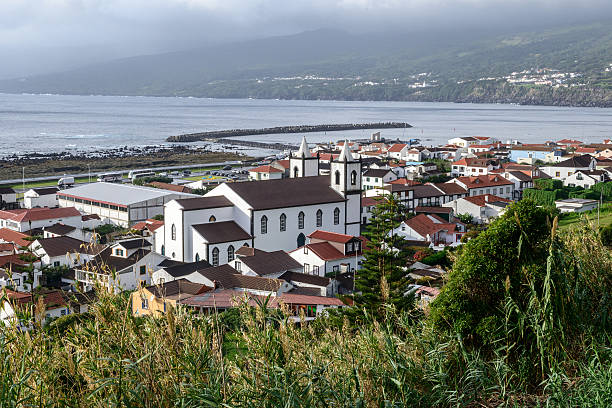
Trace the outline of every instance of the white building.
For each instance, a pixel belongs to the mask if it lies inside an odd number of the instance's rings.
[[[56,187],[46,187],[44,188],[34,188],[29,190],[24,193],[24,207],[27,208],[48,207],[50,208],[59,206],[58,201],[56,193],[60,190]]]
[[[469,146],[477,144],[482,143],[482,141],[475,137],[457,137],[448,140],[448,144],[465,148],[468,148]]]
[[[448,245],[459,244],[461,237],[466,233],[466,228],[464,224],[459,222],[451,223],[441,218],[434,214],[420,214],[401,222],[399,226],[393,230],[393,234],[401,237],[404,239],[412,241],[422,241],[431,243],[435,245]]]
[[[363,174],[362,178],[363,190],[371,190],[383,188],[387,184],[390,182],[398,179],[398,175],[390,169],[376,168],[370,168]]]
[[[578,170],[573,174],[567,177],[563,182],[564,186],[577,187],[582,187],[586,189],[591,187],[598,183],[610,181],[607,171],[603,170]]]
[[[71,207],[88,214],[97,214],[103,219],[113,224],[128,227],[137,222],[152,218],[157,215],[163,214],[165,204],[175,199],[193,197],[198,197],[197,195],[147,187],[124,184],[99,182],[83,185],[57,192],[59,207]]]
[[[232,258],[232,252],[244,245],[267,251],[288,250],[305,245],[307,235],[318,229],[358,236],[360,232],[361,188],[361,162],[355,159],[345,145],[338,159],[331,162],[331,176],[318,176],[318,158],[308,157],[307,148],[298,153],[301,157],[291,157],[291,178],[287,179],[221,184],[203,197],[174,200],[166,205],[164,213],[164,232],[163,254],[179,261],[188,262],[196,260],[196,255],[202,260],[221,265]],[[205,225],[224,222],[223,228],[213,225]]]
[[[513,199],[515,186],[514,182],[510,181],[499,175],[495,174],[473,177],[458,177],[447,182],[447,184],[454,183],[459,185],[469,191],[469,196],[473,196],[489,194],[498,196],[509,200]]]
[[[474,223],[487,223],[500,216],[504,213],[506,209],[512,202],[508,199],[489,194],[483,194],[483,195],[464,197],[441,205],[444,207],[450,207],[456,215],[463,215],[467,214],[471,215]]]
[[[81,213],[77,210],[73,208],[33,208],[31,209],[20,209],[0,211],[0,227],[6,228],[21,232],[29,231],[35,229],[41,229],[48,227],[57,223],[61,223],[76,227],[81,227],[82,218]]]
[[[563,213],[568,212],[574,212],[578,213],[582,212],[589,211],[596,209],[598,205],[598,201],[589,199],[570,198],[570,199],[559,200],[555,201],[555,205],[558,210]]]
[[[550,166],[541,167],[540,170],[552,178],[559,180],[563,180],[580,170],[590,171],[596,169],[597,162],[595,158],[590,155],[586,154],[581,156],[576,156],[560,162]]]
[[[16,196],[17,198],[16,192],[12,188],[8,187],[0,187],[0,209],[13,209],[17,208],[17,201]]]

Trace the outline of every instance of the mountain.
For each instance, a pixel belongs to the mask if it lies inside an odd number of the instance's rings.
[[[247,98],[381,100],[477,102],[588,106],[612,106],[612,25],[609,21],[589,24],[521,32],[499,33],[471,31],[439,33],[435,35],[420,33],[385,33],[356,35],[337,30],[317,30],[289,36],[277,37],[206,47],[185,51],[120,59],[59,73],[0,81],[0,92],[214,97],[223,98]]]

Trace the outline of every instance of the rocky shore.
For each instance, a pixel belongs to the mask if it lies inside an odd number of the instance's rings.
[[[269,128],[251,129],[235,129],[203,132],[171,136],[166,139],[167,142],[191,142],[209,140],[213,140],[230,137],[273,134],[290,134],[297,133],[328,132],[354,130],[381,129],[400,128],[408,128],[413,127],[409,124],[404,122],[382,122],[378,123],[344,124],[303,125],[274,127]]]
[[[206,147],[170,146],[155,146],[129,147],[125,146],[111,149],[86,152],[72,151],[66,151],[58,153],[32,153],[25,155],[8,155],[0,160],[0,180],[4,180],[21,178],[25,167],[25,178],[71,174],[86,173],[90,170],[92,174],[100,172],[124,170],[135,168],[141,168],[212,163],[233,160],[245,160],[246,156],[228,152],[210,150]]]

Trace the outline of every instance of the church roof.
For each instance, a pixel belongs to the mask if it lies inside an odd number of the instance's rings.
[[[237,224],[233,221],[224,221],[222,222],[215,222],[193,225],[192,228],[201,236],[209,242],[207,243],[220,243],[238,241],[251,239],[252,237]]]
[[[347,161],[353,161],[355,160],[350,150],[348,141],[345,140],[339,158],[338,156],[338,161],[342,162]]]
[[[297,157],[301,157],[308,158],[312,157],[311,153],[308,147],[305,136],[304,135],[299,149],[297,153]]]
[[[302,206],[330,203],[343,202],[346,200],[341,195],[330,187],[330,180],[329,176],[315,176],[311,177],[293,178],[284,179],[231,183],[225,184],[251,206],[255,210],[260,210]]]

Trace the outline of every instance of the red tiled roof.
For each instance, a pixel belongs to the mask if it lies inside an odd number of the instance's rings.
[[[73,207],[67,207],[63,208],[39,208],[27,209],[5,210],[0,210],[0,218],[5,219],[9,219],[18,222],[23,222],[34,221],[58,218],[71,217],[77,216],[81,217],[81,213]]]
[[[468,189],[473,188],[486,187],[515,184],[514,183],[496,174],[491,175],[471,176],[467,176],[459,177],[455,179],[465,185]]]
[[[362,207],[373,206],[377,205],[380,201],[372,197],[363,197],[361,200],[361,205]]]
[[[478,144],[474,144],[474,145],[469,146],[469,148],[491,148],[495,146],[489,144],[485,145]]]
[[[338,158],[339,156],[339,154],[324,153],[320,153],[319,158],[319,160],[328,161],[334,160]]]
[[[276,168],[271,166],[272,165],[263,165],[250,170],[248,171],[250,172],[269,173],[279,173],[284,172],[281,170]]]
[[[286,304],[297,305],[314,305],[337,306],[346,306],[340,299],[333,297],[328,297],[308,295],[295,294],[287,293],[283,293],[282,295],[272,300],[271,303],[273,307],[281,302]]]
[[[489,194],[482,194],[484,195],[480,195],[468,197],[464,197],[464,199],[472,203],[481,207],[486,206],[484,205],[488,202],[510,202],[512,201],[504,198]]]
[[[25,239],[28,235],[23,233],[6,228],[0,228],[0,240],[7,242],[12,242],[20,246],[24,246],[25,247],[30,246],[32,242]]]
[[[448,207],[444,207],[424,206],[418,206],[415,208],[415,212],[419,213],[419,212],[436,214],[435,213],[447,214],[449,214],[452,212],[452,208]]]
[[[399,152],[407,146],[407,144],[393,144],[388,150],[389,153],[398,152]]]
[[[152,182],[148,184],[156,188],[161,189],[179,192],[186,193],[191,193],[192,189],[186,186],[183,186],[174,184],[155,181]]]
[[[595,148],[579,147],[575,149],[576,154],[577,153],[596,153],[597,151],[597,149]]]
[[[156,230],[164,225],[164,221],[151,219],[147,219],[147,220],[139,222],[135,224],[131,227],[131,229],[141,231],[145,229],[147,229],[152,232]]]
[[[410,186],[420,185],[421,183],[418,182],[413,180],[409,180],[406,178],[399,178],[401,179],[394,180],[387,183],[388,184],[394,184]]]
[[[290,165],[290,161],[289,159],[286,159],[282,160],[276,160],[274,163],[286,169],[288,169]]]
[[[563,139],[556,142],[559,144],[582,144],[583,142],[577,140],[567,139]]]
[[[327,241],[343,243],[346,243],[356,237],[349,235],[326,231],[317,230],[307,236],[310,238],[313,238]]]
[[[320,243],[306,244],[305,247],[312,251],[320,258],[326,261],[336,260],[349,257],[341,252],[336,248],[327,242],[318,242]],[[304,250],[299,248],[295,250]],[[352,257],[353,255],[349,256]]]
[[[403,222],[408,226],[425,238],[428,235],[432,235],[437,232],[443,230],[450,232],[454,232],[456,229],[456,224],[452,223],[448,223],[432,214],[431,216],[442,222],[440,223],[436,223],[428,216],[424,214],[420,214]]]
[[[451,164],[454,165],[460,165],[474,167],[488,167],[488,161],[491,159],[469,158],[463,158],[461,159],[456,161]]]
[[[4,252],[7,251],[13,251],[14,249],[15,244],[13,243],[1,243],[0,241],[0,251]]]
[[[490,137],[482,136],[474,136],[474,138],[483,141],[481,140],[486,140],[490,139]]]
[[[20,257],[21,254],[12,254],[8,255],[0,256],[0,267],[3,267],[7,265],[12,264],[24,266],[29,265],[30,263],[23,260]]]

